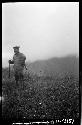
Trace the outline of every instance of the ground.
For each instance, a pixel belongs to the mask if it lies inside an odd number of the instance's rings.
[[[4,99],[2,102],[2,117],[5,119],[15,119],[13,118],[20,119],[18,118],[25,119],[62,119],[66,118],[67,119],[71,118],[74,119],[78,119],[79,117],[79,82],[78,78],[71,74],[70,75],[70,76],[57,77],[45,76],[38,77],[38,76],[31,74],[30,75],[28,78],[26,74],[24,81],[19,81],[19,86],[16,85],[13,74],[12,72],[10,80],[7,75],[8,75],[7,70],[5,71],[4,69],[2,79],[2,94],[4,98]]]

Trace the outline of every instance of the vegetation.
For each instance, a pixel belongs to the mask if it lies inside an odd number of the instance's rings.
[[[67,75],[69,74],[64,74],[61,78],[61,76],[54,78],[56,77],[46,76],[41,76],[41,77],[36,75],[31,72],[29,74],[25,74],[24,79],[24,81],[19,81],[19,85],[17,86],[15,82],[14,77],[13,71],[11,71],[11,77],[9,80],[8,75],[8,69],[6,68],[7,69],[2,69],[2,94],[4,98],[4,100],[2,103],[2,114],[3,118],[7,119],[11,118],[13,119],[15,118],[20,119],[18,118],[24,119],[22,118],[31,119],[51,119],[55,118],[56,119],[71,118],[78,119],[79,117],[79,81],[77,77],[76,78],[73,74]]]

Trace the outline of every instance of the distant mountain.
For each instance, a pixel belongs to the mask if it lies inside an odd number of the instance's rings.
[[[28,72],[29,71],[40,76],[52,75],[55,76],[57,75],[58,77],[58,75],[61,76],[68,73],[69,74],[73,74],[79,76],[79,57],[73,56],[66,56],[68,57],[63,57],[59,58],[55,57],[57,58],[53,58],[46,60],[40,60],[33,62],[27,62],[26,64],[28,68]],[[5,59],[5,62],[3,59],[2,63],[2,66],[8,67],[8,59]],[[11,64],[11,70],[12,68],[13,64],[12,66]]]
[[[75,56],[66,56],[68,57],[57,58],[53,58],[46,60],[42,60],[36,61],[32,63],[30,63],[29,68],[30,72],[31,70],[32,72],[37,74],[41,76],[42,75],[54,75],[52,76],[61,75],[59,76],[66,74],[66,73],[71,74],[77,75],[78,77],[79,73],[79,58]]]

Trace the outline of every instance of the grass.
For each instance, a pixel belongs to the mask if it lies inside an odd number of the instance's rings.
[[[15,83],[13,71],[12,71],[11,75],[11,79],[8,78],[8,69],[3,69],[2,72],[2,94],[4,98],[4,100],[2,103],[2,114],[3,118],[7,119],[14,118],[19,119],[19,118],[23,119],[24,117],[27,119],[54,119],[52,118],[59,119],[67,118],[78,119],[79,117],[79,82],[78,78],[77,78],[71,74],[69,75],[71,76],[66,75],[60,78],[60,77],[56,78],[47,76],[43,77],[39,77],[30,73],[29,76],[29,78],[27,74],[25,74],[25,79],[22,83],[22,81],[19,81],[19,86],[16,86],[16,83]]]

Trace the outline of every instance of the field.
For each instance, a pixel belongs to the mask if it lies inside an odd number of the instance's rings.
[[[58,76],[59,77],[47,76],[37,76],[36,74],[28,73],[30,74],[25,74],[24,79],[24,81],[19,81],[19,85],[17,86],[15,82],[14,77],[13,71],[11,71],[11,77],[9,80],[8,75],[8,69],[6,68],[4,69],[2,69],[2,95],[4,98],[4,100],[2,102],[2,115],[3,119],[20,119],[18,118],[25,119],[65,119],[63,118],[68,119],[70,118],[75,119],[79,119],[79,79],[75,76],[73,74],[67,75],[69,74],[64,74],[62,77]]]

